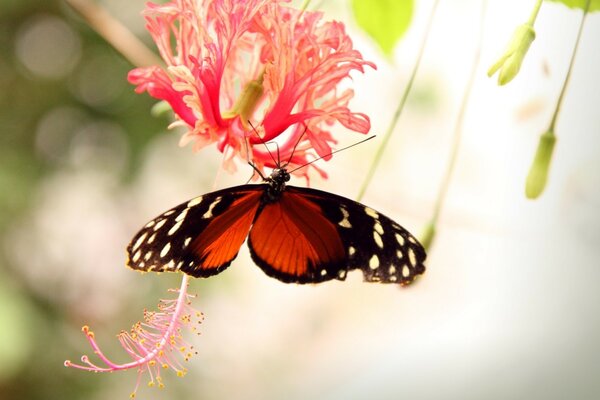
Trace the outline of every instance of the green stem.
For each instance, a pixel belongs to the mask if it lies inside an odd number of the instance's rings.
[[[311,1],[312,0],[304,0],[304,1],[301,7],[299,8],[303,11],[305,11],[308,7]]]
[[[91,28],[95,31],[128,60],[132,64],[137,67],[141,67],[153,65],[164,65],[163,60],[159,57],[129,30],[125,25],[115,18],[96,2],[89,0],[66,0],[67,3],[85,19]]]
[[[435,227],[448,190],[450,181],[454,170],[462,137],[462,125],[476,75],[477,68],[479,63],[483,37],[485,12],[487,5],[487,1],[482,3],[481,12],[481,17],[477,44],[473,59],[470,75],[463,95],[454,129],[454,135],[448,167],[440,187],[434,209],[433,215],[430,223]]]
[[[533,27],[539,11],[541,7],[542,3],[542,0],[537,0],[536,4],[528,21],[527,24]]]
[[[565,79],[561,91],[559,95],[554,113],[548,130],[554,132],[556,123],[567,87],[570,80],[572,70],[576,56],[580,41],[584,25],[590,6],[591,0],[587,0],[584,11],[579,28],[575,44]]]
[[[365,193],[381,160],[383,153],[386,148],[404,107],[409,93],[411,89],[421,62],[422,57],[430,32],[434,15],[438,6],[439,0],[435,0],[434,4],[433,4],[422,42],[409,80],[398,106],[391,120],[389,127],[383,137],[380,145],[377,150],[374,158],[356,198],[358,202],[361,200]]]

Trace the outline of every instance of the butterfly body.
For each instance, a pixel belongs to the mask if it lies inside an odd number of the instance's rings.
[[[321,190],[285,185],[291,175],[283,168],[277,168],[260,184],[247,184],[217,191],[192,199],[169,210],[151,221],[135,235],[128,247],[128,267],[143,271],[180,271],[195,277],[208,277],[219,273],[230,265],[246,238],[252,259],[267,275],[288,283],[317,283],[333,279],[344,280],[349,270],[361,269],[366,281],[407,284],[424,271],[425,250],[409,232],[387,217],[355,201]]]

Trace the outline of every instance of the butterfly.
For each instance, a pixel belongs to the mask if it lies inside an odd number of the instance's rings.
[[[218,274],[231,264],[246,238],[252,260],[269,276],[287,283],[317,283],[334,279],[345,280],[348,272],[357,268],[363,272],[365,281],[374,282],[408,284],[425,271],[426,251],[411,233],[386,216],[358,202],[322,190],[286,185],[291,175],[284,167],[278,167],[260,184],[247,184],[216,191],[194,198],[167,211],[147,223],[134,237],[127,248],[128,258],[127,265],[134,270],[164,272],[180,271],[195,277],[207,277]]]

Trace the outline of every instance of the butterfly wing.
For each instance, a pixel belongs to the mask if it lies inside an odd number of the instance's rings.
[[[237,254],[246,237],[257,212],[264,185],[242,185],[197,197],[167,211],[151,221],[134,236],[127,249],[128,255],[127,265],[135,270],[161,272],[182,271],[195,277],[206,277],[217,274],[228,267]]]
[[[268,275],[287,283],[316,283],[335,278],[337,271],[345,267],[346,256],[344,246],[334,223],[323,214],[319,205],[309,200],[305,196],[285,190],[277,201],[265,204],[251,229],[248,240],[248,244],[252,258],[257,265]]]
[[[253,260],[269,275],[286,282],[313,283],[331,279],[344,280],[348,270],[361,269],[366,281],[375,282],[409,284],[418,275],[425,271],[424,261],[426,257],[425,250],[412,234],[389,218],[358,202],[320,190],[287,186],[279,202],[266,205],[251,230],[248,242]]]

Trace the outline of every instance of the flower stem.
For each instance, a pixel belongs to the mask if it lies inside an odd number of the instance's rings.
[[[417,72],[419,68],[424,51],[431,29],[432,23],[439,1],[440,0],[435,0],[431,10],[421,45],[411,75],[399,104],[391,120],[388,128],[382,139],[381,143],[377,150],[374,158],[369,169],[356,198],[357,202],[361,200],[365,193],[381,160],[383,153],[386,148],[396,125],[403,110],[409,93],[412,87]]]
[[[585,20],[589,10],[591,0],[587,0],[579,27],[575,43],[568,68],[563,85],[560,92],[553,115],[548,128],[540,137],[536,153],[525,183],[525,194],[528,199],[537,199],[543,192],[546,187],[554,149],[557,139],[555,133],[556,123],[571,75],[582,33]]]
[[[538,14],[542,4],[542,0],[537,0],[537,1],[532,12],[528,21],[527,24],[533,27]]]
[[[480,22],[478,38],[472,62],[471,71],[463,95],[455,124],[453,141],[447,169],[440,186],[432,217],[425,230],[434,234],[436,226],[442,206],[444,203],[451,179],[455,167],[462,136],[462,126],[470,97],[480,58],[483,37],[485,13],[487,6],[487,0],[482,2]],[[433,236],[427,239],[430,245],[433,240]]]
[[[125,26],[111,15],[103,8],[90,0],[66,0],[66,2],[84,18],[94,30],[126,58],[130,62],[136,66],[141,66],[162,65],[163,63],[159,57],[154,53]]]
[[[572,54],[570,62],[564,82],[559,95],[554,113],[548,130],[554,132],[557,118],[558,117],[563,100],[571,75],[579,44],[587,14],[590,6],[591,0],[587,0],[577,35],[575,45]]]

